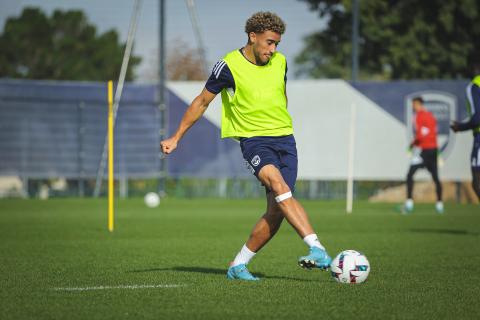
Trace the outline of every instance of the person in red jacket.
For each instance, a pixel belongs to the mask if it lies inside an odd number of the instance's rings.
[[[413,155],[407,177],[407,199],[403,208],[403,213],[409,213],[413,211],[414,205],[412,194],[414,185],[413,176],[418,169],[425,168],[429,171],[435,184],[437,200],[435,207],[438,213],[444,213],[444,208],[442,198],[442,186],[438,177],[437,156],[437,123],[433,114],[426,109],[422,97],[415,97],[412,101],[412,106],[415,113],[415,120],[414,124],[415,130],[415,137],[409,146],[413,151]]]

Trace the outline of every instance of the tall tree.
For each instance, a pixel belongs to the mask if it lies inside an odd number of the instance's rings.
[[[167,76],[169,80],[180,80],[184,81],[189,80],[205,80],[209,76],[204,71],[202,57],[198,49],[194,49],[188,46],[187,42],[180,40],[178,40],[169,51],[167,55]]]
[[[370,0],[364,1],[360,1],[360,26],[359,55],[360,79],[388,79],[471,78],[476,70],[480,73],[480,0]],[[328,23],[324,30],[311,34],[305,38],[305,47],[296,58],[296,62],[300,65],[298,73],[313,77],[340,78],[350,78],[351,66],[352,0],[299,0],[308,3],[311,10],[318,11],[320,17],[327,19]]]
[[[210,74],[204,74],[202,57],[198,49],[190,47],[188,43],[182,39],[178,39],[167,48],[166,61],[166,74],[167,80],[176,81],[193,81],[206,80]],[[141,75],[144,80],[155,81],[159,81],[158,62],[158,51],[154,51],[149,58],[148,64],[150,68]]]
[[[39,8],[25,8],[19,17],[13,17],[8,19],[0,36],[0,77],[24,78],[33,79],[78,80],[94,80],[103,81],[117,78],[120,71],[125,45],[119,42],[119,38],[116,30],[110,30],[102,34],[97,35],[96,27],[90,24],[82,11],[64,11],[56,10],[49,18]],[[135,67],[140,63],[140,57],[132,56],[129,63],[126,79],[133,80]]]

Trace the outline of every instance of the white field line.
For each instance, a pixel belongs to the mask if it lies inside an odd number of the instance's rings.
[[[101,290],[124,289],[138,289],[161,288],[174,288],[183,287],[186,285],[172,284],[160,284],[158,285],[129,285],[111,286],[107,286],[85,287],[57,287],[52,289],[55,291],[86,291]]]

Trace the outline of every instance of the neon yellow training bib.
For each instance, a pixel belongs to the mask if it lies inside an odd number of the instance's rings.
[[[473,104],[473,100],[471,97],[469,92],[468,91],[469,89],[470,91],[471,87],[470,85],[474,85],[474,84],[480,87],[480,75],[479,75],[475,77],[467,88],[467,104],[466,103],[467,109],[467,113],[470,118],[473,114],[473,110],[476,106],[470,105]],[[480,125],[474,128],[473,127],[473,132],[476,133],[480,133]]]
[[[287,101],[285,91],[285,82],[286,58],[281,54],[276,52],[265,66],[258,66],[248,61],[239,51],[235,50],[227,54],[224,59],[232,74],[235,82],[235,93],[224,88],[221,93],[222,101],[222,119],[221,138],[233,138],[261,136],[285,136],[293,133],[292,120],[287,110]]]

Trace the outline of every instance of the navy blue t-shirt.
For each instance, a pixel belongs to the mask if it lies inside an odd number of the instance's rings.
[[[224,60],[219,60],[214,66],[211,74],[209,78],[206,83],[205,88],[210,92],[214,94],[220,93],[224,88],[231,89],[235,92],[235,82],[232,74],[228,66]],[[286,65],[284,80],[287,81],[287,71],[288,69]],[[238,51],[243,54],[241,49]]]

